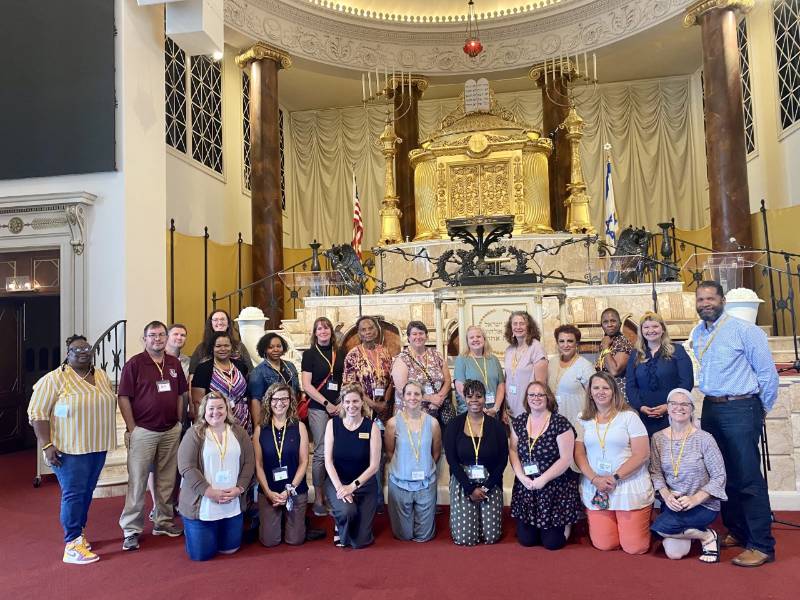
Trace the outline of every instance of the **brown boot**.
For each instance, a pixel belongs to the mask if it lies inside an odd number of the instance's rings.
[[[731,561],[735,565],[745,567],[757,567],[769,562],[774,562],[774,556],[767,554],[755,549],[747,549]]]
[[[739,547],[743,545],[737,538],[730,533],[727,533],[720,541],[721,548]]]

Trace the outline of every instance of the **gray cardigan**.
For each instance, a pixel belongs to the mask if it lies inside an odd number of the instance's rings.
[[[190,519],[198,519],[201,500],[206,490],[210,485],[204,476],[203,467],[203,448],[205,440],[201,435],[196,427],[192,426],[185,434],[178,450],[178,469],[183,481],[179,497],[179,503],[178,507],[181,515]],[[240,425],[235,424],[230,427],[241,448],[237,486],[247,490],[253,477],[255,465],[254,451],[251,439]],[[241,508],[244,513],[246,506],[246,494],[242,494],[240,498]]]

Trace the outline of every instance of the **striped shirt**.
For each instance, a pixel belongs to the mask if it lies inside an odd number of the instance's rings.
[[[83,454],[110,450],[116,448],[116,396],[104,371],[96,368],[94,372],[95,386],[83,380],[70,366],[56,368],[44,376],[35,384],[28,409],[29,421],[48,421],[50,425],[50,440],[59,451],[69,454]]]
[[[776,401],[779,381],[775,365],[768,343],[766,334],[757,326],[732,316],[725,314],[707,328],[703,320],[693,330],[690,337],[692,350],[700,365],[698,388],[704,395],[719,396],[759,394],[764,409],[768,412]]]

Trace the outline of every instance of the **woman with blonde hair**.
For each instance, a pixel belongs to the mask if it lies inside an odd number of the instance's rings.
[[[259,484],[259,539],[264,546],[270,547],[278,545],[282,539],[289,545],[301,545],[306,539],[305,516],[308,492],[306,478],[309,456],[308,434],[305,426],[298,418],[298,403],[293,390],[288,384],[280,382],[271,385],[264,396],[261,410],[262,420],[256,427],[253,436],[255,441],[256,476]]]
[[[692,363],[685,349],[681,345],[672,343],[665,322],[659,314],[647,311],[640,320],[635,348],[628,361],[625,381],[627,399],[632,408],[638,411],[650,438],[656,432],[669,426],[667,414],[667,396],[670,390],[677,388],[692,389],[694,384]]]
[[[485,397],[484,412],[488,415],[494,417],[499,414],[502,407],[505,395],[505,377],[500,362],[493,353],[484,331],[481,327],[473,325],[466,330],[467,347],[456,359],[455,363],[454,376],[457,399],[457,413],[462,414],[467,411],[467,403],[464,396],[464,383],[469,380],[481,382],[485,389]]]
[[[541,341],[541,334],[539,328],[531,315],[525,311],[514,311],[510,315],[505,327],[504,336],[509,345],[505,351],[504,358],[504,363],[506,378],[506,405],[512,417],[516,417],[526,412],[527,400],[525,396],[528,384],[537,381],[547,384],[548,374],[548,359]]]
[[[185,434],[178,450],[178,470],[183,479],[179,499],[179,510],[183,520],[186,540],[186,549],[190,559],[200,561],[211,559],[218,553],[231,554],[241,546],[243,526],[243,514],[246,504],[246,491],[253,476],[255,462],[252,442],[244,428],[237,423],[225,398],[218,392],[212,391],[201,398],[196,422]]]
[[[602,551],[620,548],[628,554],[642,554],[648,551],[650,540],[649,530],[651,509],[654,499],[654,492],[647,466],[650,450],[647,432],[637,414],[626,403],[612,375],[599,371],[590,378],[584,409],[576,425],[577,434],[574,455],[575,461],[583,475],[580,488],[581,498],[587,510],[590,538],[594,546]]]

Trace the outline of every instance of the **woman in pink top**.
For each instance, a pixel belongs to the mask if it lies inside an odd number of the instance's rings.
[[[512,417],[516,417],[525,412],[525,394],[528,384],[534,381],[538,381],[546,384],[548,377],[548,361],[542,344],[540,330],[530,314],[524,311],[513,311],[510,316],[505,326],[505,338],[509,345],[504,354],[504,365],[506,376],[506,406]]]

